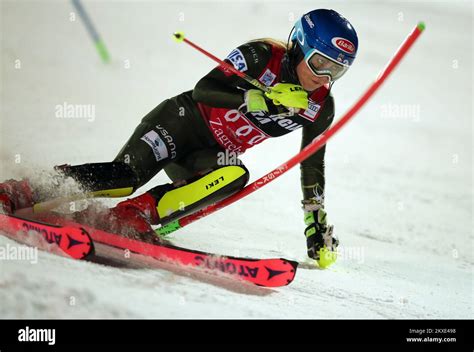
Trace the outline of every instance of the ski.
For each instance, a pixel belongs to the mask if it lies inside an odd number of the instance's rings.
[[[271,258],[259,259],[242,257],[226,256],[179,247],[158,238],[154,232],[150,233],[147,241],[124,237],[123,235],[108,232],[83,224],[76,223],[52,213],[40,213],[41,223],[31,219],[29,223],[40,224],[48,231],[53,231],[57,229],[79,229],[85,231],[90,237],[94,243],[125,250],[166,262],[202,270],[208,273],[248,282],[259,286],[270,287],[279,287],[289,285],[294,279],[298,263],[294,261],[281,258]]]
[[[85,229],[79,226],[67,226],[53,225],[12,215],[0,214],[0,230],[6,233],[7,237],[22,243],[28,244],[39,248],[43,250],[66,256],[75,259],[85,259],[94,254],[94,249],[93,242]]]
[[[123,237],[122,236],[86,227],[95,241],[122,249],[152,257],[156,259],[201,269],[208,272],[222,274],[225,276],[247,281],[260,286],[273,287],[285,286],[292,282],[295,276],[297,264],[288,260],[279,258],[275,259],[259,259],[224,256],[211,253],[188,249],[180,247],[160,241],[162,243],[149,243]],[[150,236],[156,237],[155,233],[151,233]]]

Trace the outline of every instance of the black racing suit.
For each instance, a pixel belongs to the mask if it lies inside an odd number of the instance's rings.
[[[334,101],[328,90],[320,92],[310,92],[309,97],[320,97],[312,102],[312,108],[303,114],[292,113],[284,107],[275,105],[267,99],[269,113],[247,113],[244,101],[244,91],[255,88],[244,80],[220,67],[216,67],[198,82],[194,89],[183,93],[164,101],[144,117],[113,162],[78,165],[69,168],[67,174],[75,178],[89,190],[98,190],[133,186],[133,191],[146,183],[163,168],[172,181],[193,179],[196,175],[221,166],[218,162],[219,154],[232,146],[238,153],[267,138],[280,136],[302,127],[302,147],[307,145],[329,127],[334,117]],[[234,50],[226,61],[239,69],[269,85],[281,82],[299,84],[294,68],[284,50],[261,40],[245,44]],[[301,182],[304,200],[313,197],[317,186],[319,195],[324,191],[324,162],[325,146],[313,155],[301,163]],[[215,125],[223,121],[228,124],[216,130]],[[153,195],[153,189],[148,191]]]
[[[210,130],[209,122],[203,116],[207,107],[240,109],[245,115],[244,96],[245,90],[256,88],[243,79],[217,67],[199,81],[194,89],[164,101],[144,117],[132,136],[117,156],[116,161],[127,161],[138,175],[138,184],[141,186],[163,168],[173,181],[192,177],[198,172],[216,166],[216,154],[225,150],[225,145],[218,143]],[[323,192],[325,183],[324,172],[324,164],[325,146],[301,163],[301,182],[304,200],[314,196],[314,188],[318,184],[318,193]],[[271,59],[273,54],[271,45],[263,41],[245,43],[237,49],[243,54],[247,67],[246,73],[253,77],[259,77]],[[314,122],[303,121],[301,149],[307,145],[329,127],[334,118],[334,103],[332,95],[328,94],[324,96],[324,104],[318,116]],[[152,130],[160,134],[168,149],[168,157],[158,160],[151,147],[143,141],[143,136]],[[282,56],[279,79],[283,82],[299,84],[294,69],[290,67],[287,56]],[[271,101],[266,100],[271,114],[275,114],[289,112],[286,108],[274,105]],[[275,125],[270,132],[275,136],[291,132]],[[226,62],[233,63],[228,58]],[[259,122],[254,120],[255,125]]]

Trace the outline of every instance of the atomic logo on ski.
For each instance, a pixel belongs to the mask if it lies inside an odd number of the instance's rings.
[[[55,243],[59,245],[62,237],[61,234],[57,233],[53,231],[48,231],[45,227],[38,224],[39,225],[33,225],[29,222],[24,222],[23,221],[22,226],[28,234],[31,230],[39,234],[41,234],[48,243]]]
[[[268,272],[269,273],[268,280],[271,280],[273,277],[286,273],[286,271],[272,270],[272,269],[265,266],[265,268]]]
[[[216,258],[205,258],[202,256],[196,256],[195,259],[199,266],[210,269],[216,269],[222,272],[227,274],[236,275],[244,277],[249,277],[256,278],[258,273],[258,268],[252,268],[246,265],[239,265],[232,262],[227,261],[224,259],[220,260]]]
[[[67,233],[67,237],[69,240],[69,245],[68,243],[67,249],[69,249],[74,246],[84,244],[84,242],[80,241],[77,240],[73,238],[68,234]]]

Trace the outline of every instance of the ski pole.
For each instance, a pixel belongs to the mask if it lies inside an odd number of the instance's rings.
[[[92,39],[99,54],[102,60],[106,63],[110,61],[110,57],[104,42],[99,35],[95,28],[91,19],[84,8],[80,0],[71,0],[74,6],[82,19],[85,26],[89,34]]]
[[[313,154],[328,142],[327,141],[347,123],[375,93],[409,50],[425,28],[424,22],[420,22],[411,32],[385,67],[379,74],[371,85],[353,106],[325,133],[316,138],[296,155],[286,162],[233,195],[194,213],[164,225],[155,230],[158,235],[165,235],[175,231],[199,219],[207,216],[245,197],[274,180],[296,165],[300,163]]]
[[[261,83],[256,79],[234,68],[234,66],[229,64],[213,55],[209,52],[194,43],[186,38],[185,37],[183,32],[175,32],[173,35],[177,42],[184,42],[205,55],[215,61],[226,69],[232,72],[257,88],[265,92],[269,92],[272,90],[266,86]]]

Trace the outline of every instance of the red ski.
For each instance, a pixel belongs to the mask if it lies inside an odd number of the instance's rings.
[[[65,255],[74,259],[84,259],[93,254],[94,250],[93,243],[88,233],[81,226],[59,226],[48,224],[11,215],[0,214],[0,230],[5,232],[7,236],[17,241],[38,247],[38,248],[59,254]]]
[[[96,243],[99,249],[99,244],[125,250],[142,255],[154,258],[158,260],[203,270],[210,273],[219,274],[231,278],[246,281],[260,286],[273,287],[285,286],[292,282],[295,276],[298,262],[292,261],[280,258],[272,259],[259,259],[225,256],[182,248],[159,240],[155,233],[151,231],[148,242],[127,238],[121,235],[107,232],[85,225],[76,223],[51,213],[41,213],[40,217],[42,222],[35,220],[28,220],[12,216],[4,215],[0,219],[1,229],[14,234],[20,225],[26,222],[26,226],[39,229],[39,233],[58,234],[62,235],[73,231],[83,233],[90,236],[92,247],[92,242]]]
[[[85,226],[85,227],[95,242],[104,244],[118,248],[127,249],[133,252],[158,259],[164,261],[178,263],[182,265],[203,269],[205,271],[216,273],[221,273],[227,276],[250,282],[257,285],[271,287],[285,286],[292,282],[296,273],[297,263],[283,259],[258,259],[223,256],[179,247],[166,243],[149,243],[127,238],[121,236]],[[153,232],[149,235],[156,239],[156,234]]]

